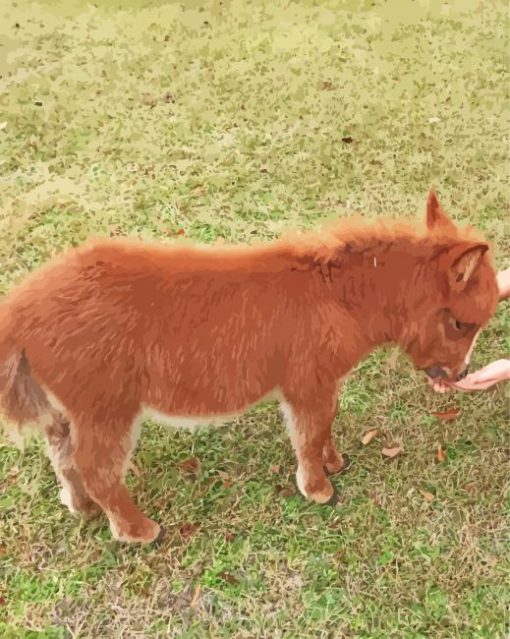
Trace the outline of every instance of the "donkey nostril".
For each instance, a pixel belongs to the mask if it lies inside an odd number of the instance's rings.
[[[445,372],[442,368],[438,367],[432,367],[428,368],[425,368],[424,371],[431,379],[444,378],[448,377],[447,376]]]
[[[467,365],[464,370],[457,375],[457,381],[461,381],[463,379],[467,376],[469,367]]]

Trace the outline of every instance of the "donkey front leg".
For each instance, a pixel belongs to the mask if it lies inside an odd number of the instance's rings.
[[[309,390],[305,397],[288,395],[283,403],[283,410],[292,443],[297,457],[298,465],[296,480],[298,488],[306,498],[321,504],[333,504],[337,502],[337,496],[336,491],[326,475],[325,469],[331,473],[345,470],[350,461],[346,455],[342,456],[338,453],[334,445],[332,435],[332,426],[337,408],[336,385],[328,388],[315,388],[312,394]]]

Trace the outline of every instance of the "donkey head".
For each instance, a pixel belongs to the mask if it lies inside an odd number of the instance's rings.
[[[408,333],[411,338],[405,347],[416,367],[422,370],[432,379],[441,377],[449,381],[459,380],[466,375],[471,355],[478,333],[488,322],[494,313],[498,302],[498,293],[496,276],[488,255],[489,244],[473,236],[472,231],[457,228],[440,206],[434,193],[429,193],[426,216],[429,240],[432,246],[431,256],[424,268],[424,275],[412,296],[414,313]]]

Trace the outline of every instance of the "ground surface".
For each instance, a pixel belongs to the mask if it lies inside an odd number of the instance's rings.
[[[505,2],[354,2],[269,0],[201,3],[133,2],[64,3],[3,1],[1,13],[0,82],[0,287],[2,292],[50,255],[93,234],[125,233],[169,239],[179,233],[200,241],[246,241],[277,236],[285,227],[311,228],[322,218],[362,211],[371,216],[423,214],[426,190],[434,183],[447,210],[459,221],[477,223],[494,242],[497,266],[509,264],[507,133],[508,129],[508,14]],[[505,637],[510,591],[504,580],[509,570],[508,414],[504,388],[477,395],[450,398],[432,395],[406,361],[392,350],[374,354],[355,371],[346,386],[336,427],[339,446],[350,452],[356,464],[350,474],[337,482],[345,500],[336,511],[307,504],[293,492],[294,458],[274,405],[261,406],[229,427],[192,435],[147,425],[136,458],[142,475],[130,477],[140,504],[170,531],[165,545],[158,551],[120,546],[112,541],[104,519],[89,525],[75,519],[60,506],[53,474],[38,442],[29,446],[23,459],[0,439],[0,636],[7,639],[22,637],[215,637],[495,639]],[[479,365],[509,353],[509,316],[506,302],[480,340],[474,363]],[[402,443],[406,453],[389,464],[380,458],[383,443]],[[462,410],[455,420],[443,423],[430,414],[456,405]],[[373,426],[383,434],[363,448],[360,437]],[[437,462],[439,444],[448,458]]]

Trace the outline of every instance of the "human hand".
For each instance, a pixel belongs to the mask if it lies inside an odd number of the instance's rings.
[[[497,281],[499,292],[499,300],[501,301],[507,299],[510,295],[510,267],[506,269],[497,273]]]
[[[510,380],[510,359],[501,359],[493,362],[481,369],[467,376],[463,379],[457,382],[451,384],[452,388],[463,391],[484,390],[502,381]]]

